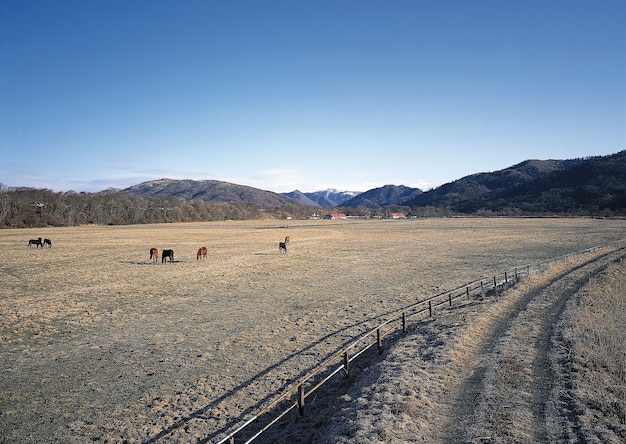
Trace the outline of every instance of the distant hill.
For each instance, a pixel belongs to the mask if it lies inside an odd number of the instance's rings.
[[[500,171],[470,175],[405,201],[404,205],[412,207],[424,207],[429,206],[449,209],[454,212],[465,213],[474,213],[484,211],[515,214],[550,213],[592,213],[600,211],[624,211],[626,207],[626,150],[613,155],[570,160],[528,160]]]
[[[613,155],[569,160],[529,160],[499,171],[473,174],[426,192],[405,186],[388,185],[361,193],[355,193],[330,190],[307,193],[297,191],[282,194],[216,180],[179,180],[163,179],[146,182],[125,189],[119,192],[141,197],[178,197],[187,201],[198,200],[210,203],[240,203],[256,205],[260,207],[277,207],[294,204],[304,206],[339,207],[376,210],[393,206],[404,206],[418,209],[427,207],[444,209],[448,212],[469,214],[492,213],[515,215],[520,214],[593,214],[601,211],[623,214],[626,210],[626,150]]]
[[[290,193],[285,193],[285,195],[303,205],[327,207],[339,207],[345,202],[361,194],[361,192],[341,191],[333,189],[327,189],[327,190],[312,192],[307,192],[303,193],[297,190]]]
[[[374,209],[392,206],[400,205],[404,202],[422,194],[423,192],[416,188],[412,188],[401,185],[400,186],[392,185],[387,185],[382,187],[373,189],[363,193],[343,203],[341,206],[351,208],[363,208]]]
[[[320,205],[316,202],[308,197],[306,193],[303,193],[298,190],[287,193],[283,193],[283,195],[298,203],[302,205],[311,206],[327,206],[325,205]]]
[[[181,198],[188,201],[193,200],[215,203],[248,203],[263,206],[279,206],[295,202],[288,197],[280,194],[251,187],[213,180],[183,180],[162,179],[145,182],[125,189],[120,192],[142,197],[171,196]]]
[[[497,215],[575,215],[626,216],[626,150],[612,155],[569,160],[529,160],[499,171],[473,174],[426,192],[404,186],[389,185],[362,193],[346,193],[330,190],[313,193],[298,192],[280,194],[251,187],[213,180],[179,180],[163,179],[146,182],[122,190],[110,189],[95,193],[55,192],[50,190],[20,187],[12,188],[0,184],[0,228],[18,228],[91,224],[110,225],[198,221],[307,218],[313,211],[310,206],[343,207],[348,215],[384,217],[399,206],[409,216],[438,216],[456,214]]]

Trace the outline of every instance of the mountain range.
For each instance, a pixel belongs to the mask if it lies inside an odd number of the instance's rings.
[[[450,209],[455,212],[470,214],[481,211],[534,213],[596,212],[600,210],[626,210],[626,150],[613,155],[569,160],[528,160],[500,171],[470,175],[406,201],[404,205],[411,207],[420,207],[431,206]]]
[[[333,208],[354,208],[377,209],[394,206],[443,208],[455,212],[469,214],[484,211],[492,212],[521,213],[553,212],[560,213],[603,210],[626,211],[626,150],[612,155],[568,160],[529,160],[499,171],[473,174],[425,192],[421,190],[401,185],[389,185],[363,192],[345,192],[334,190],[307,192],[274,193],[247,186],[212,180],[181,180],[163,179],[146,182],[125,189],[120,192],[142,197],[173,196],[189,200],[200,200],[205,202],[248,203],[263,206],[279,206],[289,204]]]
[[[303,205],[326,207],[337,207],[341,206],[346,202],[363,193],[360,192],[340,191],[333,189],[313,192],[307,192],[303,193],[298,190],[284,194],[293,200]]]

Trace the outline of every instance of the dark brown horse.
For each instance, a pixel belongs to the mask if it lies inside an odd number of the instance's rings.
[[[39,238],[35,240],[31,239],[28,244],[29,248],[31,248],[33,244],[34,246],[35,244],[36,248],[41,247],[43,250],[43,246],[42,239],[40,236]]]
[[[158,260],[158,250],[155,248],[151,248],[150,251],[150,259],[154,262],[156,263]]]
[[[43,245],[47,245],[50,249],[52,245],[51,243],[51,240],[49,239],[45,239],[44,238]],[[43,246],[42,247],[43,249]]]
[[[202,247],[198,250],[197,255],[197,260],[206,259],[207,257],[208,251],[206,247]]]
[[[286,255],[287,253],[287,246],[286,242],[279,242],[279,250],[281,255]]]
[[[162,263],[166,263],[168,258],[170,259],[170,263],[173,261],[174,257],[174,251],[172,250],[163,250],[162,253]]]

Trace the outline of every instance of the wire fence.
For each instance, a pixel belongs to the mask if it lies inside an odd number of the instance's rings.
[[[499,296],[504,291],[532,274],[544,272],[553,264],[566,261],[577,256],[593,253],[604,248],[626,243],[626,238],[608,245],[594,247],[560,256],[532,265],[526,265],[510,268],[491,277],[484,277],[416,302],[392,312],[387,320],[355,339],[348,345],[326,359],[256,412],[254,415],[233,426],[231,431],[217,442],[217,444],[235,444],[235,440],[246,432],[245,443],[250,443],[291,412],[297,409],[300,416],[305,414],[306,399],[339,373],[349,377],[351,363],[375,347],[379,353],[383,351],[383,339],[395,332],[407,333],[409,319],[426,319],[432,316],[435,311],[444,307],[452,307],[455,301],[476,297]],[[256,431],[251,431],[252,426],[256,426]]]

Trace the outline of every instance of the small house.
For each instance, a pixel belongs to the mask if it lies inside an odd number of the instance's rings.
[[[331,213],[326,216],[327,219],[347,219],[347,217],[345,213]]]

